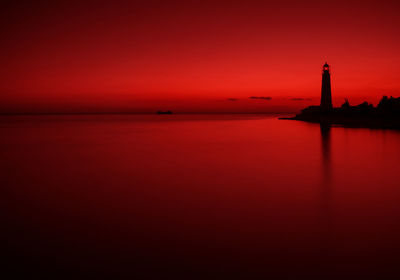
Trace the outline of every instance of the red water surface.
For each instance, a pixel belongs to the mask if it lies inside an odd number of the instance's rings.
[[[279,120],[274,116],[240,115],[138,115],[134,116],[39,116],[1,117],[0,122],[2,213],[8,266],[15,277],[25,274],[53,278],[101,277],[116,278],[137,277],[141,279],[266,279],[388,279],[398,275],[400,219],[398,171],[400,164],[400,135],[397,131],[322,127],[316,124]]]

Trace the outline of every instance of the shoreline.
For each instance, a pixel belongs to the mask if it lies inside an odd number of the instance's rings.
[[[318,123],[322,125],[329,125],[342,127],[355,128],[385,129],[400,130],[400,119],[391,119],[379,117],[367,117],[369,118],[353,117],[329,116],[330,115],[308,116],[302,116],[301,114],[293,117],[281,117],[277,119],[282,120],[289,120],[302,121],[312,123]]]

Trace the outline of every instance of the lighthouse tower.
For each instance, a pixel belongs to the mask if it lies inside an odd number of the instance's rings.
[[[321,98],[321,102],[320,107],[322,111],[328,111],[332,110],[333,106],[332,105],[331,88],[330,67],[326,62],[323,66],[322,75],[322,79]]]

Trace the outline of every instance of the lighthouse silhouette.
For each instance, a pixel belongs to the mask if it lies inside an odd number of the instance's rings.
[[[322,81],[321,96],[321,100],[320,107],[322,111],[328,111],[332,110],[333,106],[332,105],[331,88],[330,67],[327,63],[327,62],[323,65],[322,76]]]

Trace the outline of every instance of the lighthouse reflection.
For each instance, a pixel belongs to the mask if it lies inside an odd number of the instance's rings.
[[[332,226],[332,222],[333,215],[332,211],[333,207],[332,194],[333,183],[332,180],[332,169],[331,146],[331,124],[322,123],[320,124],[321,144],[321,171],[322,179],[321,177],[320,198],[320,214],[321,244],[322,248],[324,257],[329,257],[330,248],[331,242]]]
[[[322,171],[323,185],[327,186],[331,184],[332,175],[331,172],[332,172],[331,167],[331,125],[326,123],[321,123],[320,126],[321,139],[322,159]],[[328,190],[328,187],[324,189]]]

